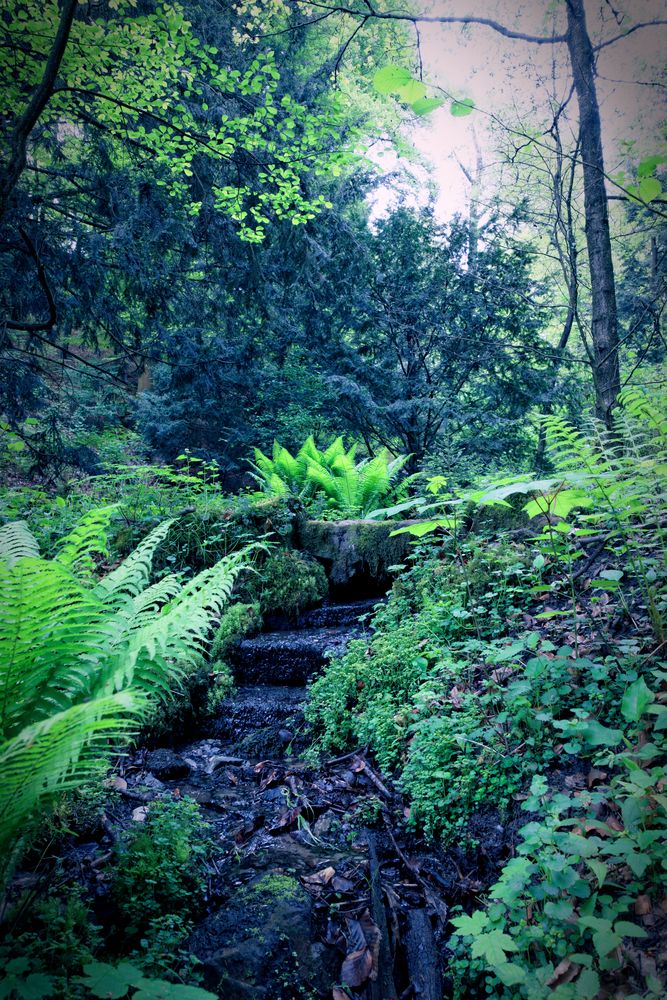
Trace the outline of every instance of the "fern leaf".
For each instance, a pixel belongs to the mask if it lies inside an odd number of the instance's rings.
[[[35,558],[39,556],[39,546],[34,536],[25,521],[15,521],[0,527],[0,557],[9,567],[13,567],[17,561],[23,558]]]

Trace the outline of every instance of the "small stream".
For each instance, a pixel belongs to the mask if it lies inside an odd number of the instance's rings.
[[[350,639],[363,635],[377,598],[346,602],[331,602],[301,615],[296,625],[278,617],[268,620],[269,630],[240,641],[230,658],[237,686],[203,737],[177,747],[138,752],[125,770],[125,804],[139,822],[149,800],[168,792],[197,800],[220,846],[209,888],[208,913],[193,932],[188,946],[203,964],[206,985],[226,1000],[257,1000],[328,997],[338,979],[347,944],[337,924],[369,907],[367,845],[353,816],[356,805],[377,793],[354,758],[320,770],[304,764],[297,755],[305,746],[303,711],[308,681],[321,670],[330,654],[343,652]],[[332,923],[323,896],[336,898],[336,918]]]
[[[127,827],[142,820],[151,801],[165,793],[195,799],[219,844],[211,866],[205,910],[189,938],[188,947],[201,963],[204,985],[226,1000],[331,1000],[334,987],[347,976],[350,1000],[390,1000],[394,997],[442,1000],[441,949],[450,904],[473,901],[507,855],[507,838],[492,807],[472,819],[471,834],[479,845],[473,856],[461,845],[443,853],[405,831],[405,801],[362,750],[316,765],[302,759],[308,744],[303,714],[308,682],[321,671],[331,653],[341,653],[352,638],[370,635],[369,620],[378,598],[353,601],[330,601],[302,615],[296,624],[276,617],[268,622],[266,631],[240,641],[230,658],[237,686],[206,729],[175,745],[137,750],[124,764],[110,813],[113,826]],[[98,878],[95,857],[101,846],[91,844],[90,858],[80,844],[77,858],[82,880]],[[367,962],[359,982],[350,982],[360,962]],[[104,910],[105,889],[99,885],[98,902]]]

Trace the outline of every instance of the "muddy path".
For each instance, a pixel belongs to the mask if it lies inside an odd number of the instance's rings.
[[[449,908],[456,902],[470,902],[494,877],[507,854],[507,832],[493,812],[476,817],[470,834],[482,845],[473,856],[458,849],[443,855],[408,834],[405,823],[406,806],[400,794],[376,768],[363,749],[314,766],[298,757],[306,745],[302,715],[309,679],[321,669],[331,651],[340,652],[352,637],[363,635],[374,601],[329,604],[303,616],[296,627],[274,618],[271,631],[241,641],[232,659],[238,686],[205,733],[179,745],[137,750],[113,780],[114,799],[109,810],[110,823],[117,828],[141,822],[154,799],[165,795],[194,798],[211,827],[217,847],[210,867],[206,907],[187,944],[203,965],[204,984],[224,1000],[314,1000],[327,997],[337,1000],[388,1000],[394,997],[435,1000],[447,994],[447,979],[443,976],[444,932]],[[78,863],[96,865],[94,854]]]

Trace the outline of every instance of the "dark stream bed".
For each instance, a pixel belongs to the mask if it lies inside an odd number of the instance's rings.
[[[395,997],[435,1000],[447,994],[444,932],[449,908],[455,903],[470,903],[494,877],[508,852],[509,833],[492,810],[475,816],[470,834],[480,846],[472,856],[459,848],[442,854],[406,832],[404,799],[362,749],[316,766],[300,757],[307,746],[302,713],[309,679],[318,674],[331,652],[341,652],[352,637],[363,637],[376,599],[329,603],[302,616],[297,625],[277,618],[269,622],[270,630],[239,642],[232,660],[237,687],[207,729],[180,743],[138,750],[125,759],[114,780],[107,835],[89,844],[74,839],[66,848],[66,862],[94,893],[97,918],[104,924],[109,892],[99,873],[99,859],[110,847],[114,832],[143,821],[152,800],[164,796],[189,797],[198,803],[218,846],[210,866],[206,904],[187,946],[202,964],[205,985],[223,1000],[315,1000],[319,998],[386,1000]],[[338,989],[343,979],[348,985],[347,994]]]

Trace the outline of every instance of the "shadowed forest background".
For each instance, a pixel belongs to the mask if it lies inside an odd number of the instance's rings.
[[[550,4],[379,3],[291,0],[7,0],[0,13],[0,736],[1,997],[287,1000],[660,997],[665,986],[665,566],[667,220],[664,49],[667,9],[657,0],[636,9],[571,0]]]

